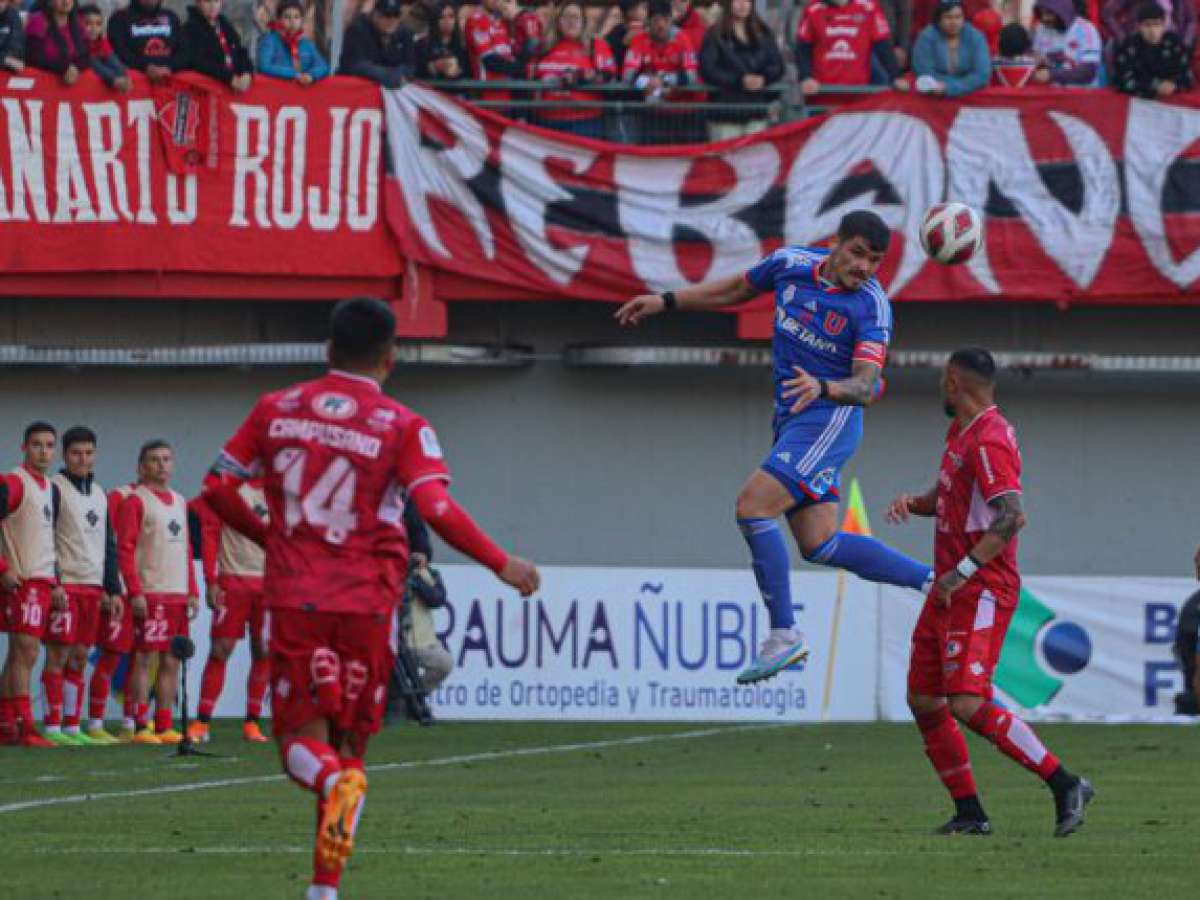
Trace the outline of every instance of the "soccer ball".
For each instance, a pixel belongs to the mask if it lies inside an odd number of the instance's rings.
[[[956,265],[968,261],[982,246],[984,233],[982,218],[977,211],[962,203],[948,202],[933,206],[925,214],[919,232],[921,244],[928,256],[937,262],[947,265]]]

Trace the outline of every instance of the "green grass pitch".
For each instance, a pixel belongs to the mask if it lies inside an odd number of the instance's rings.
[[[949,804],[923,755],[915,728],[897,724],[752,727],[687,725],[443,723],[427,730],[409,726],[388,730],[373,742],[368,760],[371,783],[357,851],[342,882],[345,898],[688,898],[694,900],[753,897],[828,898],[1170,898],[1194,895],[1200,812],[1195,731],[1178,727],[1043,726],[1038,730],[1071,767],[1093,779],[1099,793],[1082,832],[1066,840],[1053,840],[1050,794],[1033,777],[972,736],[976,775],[997,833],[992,839],[938,838],[928,833],[948,815]],[[311,797],[280,778],[272,746],[245,746],[234,724],[221,724],[210,748],[230,755],[216,760],[169,761],[160,748],[130,747],[42,751],[0,750],[0,896],[15,898],[301,898],[307,883],[314,811]],[[146,790],[214,781],[232,784],[150,795]]]

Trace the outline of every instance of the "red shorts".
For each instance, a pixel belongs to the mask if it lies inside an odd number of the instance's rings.
[[[90,647],[96,643],[100,621],[100,605],[104,595],[101,588],[82,585],[65,585],[68,601],[68,608],[64,610],[51,609],[44,641],[49,644],[73,645],[78,643]]]
[[[364,737],[379,731],[386,702],[387,686],[394,663],[394,615],[308,612],[296,609],[271,610],[270,621],[270,651],[273,731],[278,735],[294,732],[313,720],[328,718],[336,730]]]
[[[114,617],[111,613],[101,612],[99,628],[99,645],[102,650],[118,654],[126,654],[133,650],[134,626],[131,606],[127,597],[121,597],[122,612],[119,617]]]
[[[211,638],[239,640],[245,636],[248,624],[252,636],[264,637],[264,610],[262,579],[253,577],[221,576],[218,581],[222,593],[223,607],[212,615]]]
[[[147,600],[147,618],[134,621],[134,647],[139,652],[169,652],[171,639],[178,636],[187,636],[189,632],[186,604]]]
[[[1009,597],[1000,597],[981,585],[967,585],[955,592],[949,610],[927,598],[913,633],[908,685],[909,693],[938,697],[960,694],[980,696],[987,700],[992,699],[992,678],[1017,601],[1016,591]]]
[[[29,579],[21,583],[16,590],[4,596],[7,609],[8,631],[14,634],[27,634],[41,639],[45,634],[51,610],[51,593],[54,587],[50,581],[39,579]]]

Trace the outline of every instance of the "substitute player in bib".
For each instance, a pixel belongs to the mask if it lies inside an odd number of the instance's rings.
[[[924,740],[927,755],[955,803],[956,813],[939,831],[944,834],[991,835],[991,825],[979,800],[966,744],[955,718],[993,743],[1006,755],[1042,778],[1052,791],[1056,809],[1056,836],[1068,836],[1083,824],[1084,808],[1095,794],[1089,782],[1070,773],[1019,717],[992,702],[992,678],[1020,592],[1016,535],[1026,522],[1022,507],[1021,460],[1013,430],[994,403],[995,362],[987,350],[972,348],[953,353],[943,373],[942,391],[945,410],[952,419],[936,485],[921,495],[900,495],[889,507],[888,520],[898,524],[913,515],[936,517],[935,554],[936,586],[927,598],[913,634],[907,698]]]
[[[376,300],[356,299],[339,303],[332,314],[328,375],[263,396],[226,447],[205,483],[204,498],[224,520],[266,546],[265,595],[269,612],[273,730],[287,774],[317,797],[318,825],[309,900],[336,898],[342,868],[351,851],[367,785],[362,761],[369,737],[379,729],[394,659],[395,604],[401,593],[408,551],[402,518],[405,503],[415,504],[425,521],[452,546],[484,565],[526,597],[538,589],[539,577],[535,566],[498,548],[446,491],[450,476],[435,433],[425,420],[380,390],[393,366],[395,318],[388,306]],[[262,474],[270,519],[265,527],[237,494],[237,483]]]
[[[874,276],[891,242],[887,225],[871,211],[855,211],[842,218],[833,249],[781,248],[744,273],[675,292],[640,296],[620,307],[615,316],[622,325],[635,325],[648,316],[680,309],[701,311],[744,302],[770,290],[775,293],[775,322],[773,344],[775,393],[774,446],[758,470],[744,483],[736,503],[736,520],[749,546],[757,583],[767,608],[771,630],[752,665],[737,677],[740,684],[764,680],[809,656],[802,637],[796,630],[790,589],[788,549],[777,519],[784,514],[802,554],[809,562],[846,569],[867,580],[923,590],[931,583],[932,570],[870,537],[838,532],[839,479],[841,470],[858,447],[862,434],[862,410],[876,399],[892,330],[891,308],[886,293]]]
[[[109,608],[101,610],[99,657],[95,664],[89,684],[88,703],[89,721],[87,735],[100,743],[110,743],[113,737],[104,730],[104,718],[113,678],[122,660],[133,651],[134,624],[132,611],[123,581],[120,577],[120,591]],[[146,688],[137,688],[137,666],[130,665],[125,683],[124,700],[124,719],[119,735],[120,742],[130,742],[136,737],[135,696],[144,692]],[[110,490],[107,497],[109,518],[115,534],[120,507],[141,481],[142,467],[139,463],[137,481]]]
[[[212,612],[210,654],[203,672],[197,718],[189,727],[189,734],[195,742],[208,741],[211,718],[224,684],[226,665],[238,642],[248,631],[251,662],[248,678],[246,716],[243,726],[243,739],[249,742],[267,742],[258,725],[269,680],[269,671],[264,632],[263,577],[265,556],[262,548],[247,537],[221,521],[200,496],[189,505],[200,519],[202,531],[202,555],[206,586],[206,600]],[[268,514],[261,478],[239,484],[241,499],[265,524]]]
[[[136,679],[132,679],[137,729],[135,743],[177,743],[183,738],[172,726],[172,712],[178,685],[180,662],[169,652],[172,638],[188,635],[188,620],[198,612],[199,596],[192,561],[185,498],[169,487],[174,469],[173,449],[165,440],[152,440],[143,445],[138,456],[142,481],[121,504],[117,524],[120,569],[133,614]],[[159,666],[154,686],[155,705],[154,730],[149,729],[149,670],[156,657]]]
[[[115,744],[117,740],[101,729],[84,734],[80,730],[85,675],[90,649],[101,642],[101,611],[120,616],[120,586],[115,532],[108,513],[108,500],[103,488],[94,479],[97,439],[92,429],[74,426],[62,435],[64,467],[52,480],[59,496],[59,511],[55,527],[55,541],[60,577],[68,601],[65,609],[51,611],[46,635],[47,659],[42,678],[47,704],[44,733],[48,740],[65,745]]]
[[[57,432],[46,422],[34,422],[26,428],[22,445],[24,464],[0,479],[0,527],[5,565],[0,568],[0,584],[3,588],[9,634],[8,650],[0,683],[0,742],[35,747],[55,747],[35,730],[30,695],[30,684],[52,608],[62,610],[66,605],[66,596],[58,582],[54,530],[57,505],[56,491],[48,476],[56,453]],[[62,702],[60,677],[58,698],[47,696],[47,703]]]

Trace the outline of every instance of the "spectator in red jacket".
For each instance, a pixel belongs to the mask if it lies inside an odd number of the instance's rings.
[[[26,25],[26,62],[33,67],[58,74],[65,85],[73,85],[89,64],[88,42],[74,12],[74,0],[46,0],[30,16]]]
[[[80,24],[88,43],[91,69],[108,85],[125,94],[131,90],[132,84],[125,67],[117,56],[105,34],[104,14],[100,8],[93,3],[79,7],[77,14]]]
[[[836,86],[867,85],[871,83],[871,63],[874,58],[894,88],[905,90],[908,84],[902,79],[886,19],[875,0],[815,0],[806,9],[798,29],[796,39],[796,66],[804,95],[814,95],[823,85]]]
[[[675,31],[682,32],[686,34],[694,50],[698,53],[703,43],[704,37],[708,29],[706,21],[695,8],[691,0],[671,0],[672,20]]]
[[[546,39],[546,51],[536,63],[535,73],[537,80],[566,88],[578,87],[610,81],[616,77],[616,66],[610,48],[604,40],[592,36],[586,29],[585,10],[580,0],[566,0],[558,8]],[[585,105],[603,99],[603,95],[579,90],[544,91],[543,100],[551,102],[569,102],[585,104],[574,108],[547,109],[538,114],[537,121],[544,126],[596,139],[604,137],[603,112],[600,107]]]
[[[632,40],[625,54],[623,79],[640,91],[646,103],[656,104],[661,101],[694,103],[697,99],[695,92],[681,92],[679,88],[696,83],[698,79],[698,62],[696,53],[685,33],[677,32],[672,36],[672,15],[669,0],[651,0],[648,7],[648,29]],[[647,143],[692,143],[702,139],[701,117],[691,110],[673,114],[647,114],[642,117],[642,140]]]
[[[495,81],[518,80],[526,77],[529,60],[536,45],[517,39],[515,21],[522,11],[518,0],[483,0],[482,6],[469,17],[465,30],[465,40],[475,80]],[[512,99],[510,92],[502,90],[484,91],[480,99],[492,101]]]

